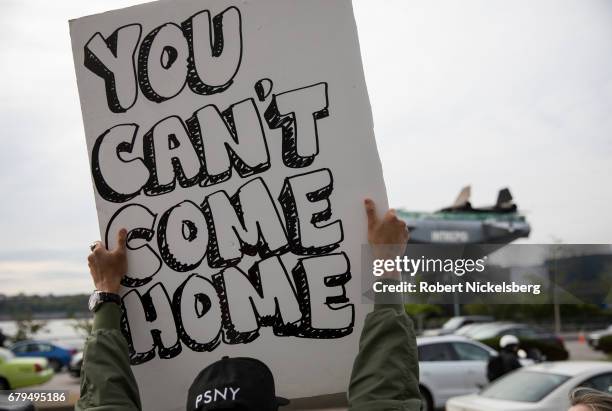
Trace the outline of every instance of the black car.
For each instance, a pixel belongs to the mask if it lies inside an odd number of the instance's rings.
[[[525,324],[517,323],[495,323],[487,326],[479,327],[472,332],[468,336],[473,339],[480,341],[490,346],[495,349],[499,349],[499,341],[502,336],[507,335],[514,335],[519,339],[521,348],[527,353],[529,357],[538,360],[540,359],[552,361],[568,360],[569,354],[565,347],[562,339],[556,335],[543,329]]]

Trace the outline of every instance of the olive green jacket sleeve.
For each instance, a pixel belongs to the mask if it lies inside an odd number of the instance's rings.
[[[121,309],[117,304],[107,303],[102,305],[95,315],[92,334],[88,339],[85,346],[81,374],[81,396],[75,407],[75,411],[132,411],[141,410],[141,405],[137,383],[131,369],[128,353],[128,344],[120,330]]]
[[[348,394],[349,406],[349,411],[420,411],[421,407],[419,388],[419,372],[415,333],[412,322],[405,311],[400,299],[396,304],[377,304],[374,309],[366,318],[359,345],[359,352],[354,362]]]

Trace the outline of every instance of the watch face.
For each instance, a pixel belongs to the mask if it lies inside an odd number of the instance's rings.
[[[90,311],[94,311],[98,302],[99,302],[99,296],[98,292],[94,292],[90,297],[88,306]]]

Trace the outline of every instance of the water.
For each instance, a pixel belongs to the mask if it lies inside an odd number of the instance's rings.
[[[61,346],[68,348],[82,349],[85,341],[85,332],[81,330],[75,330],[73,326],[78,322],[73,319],[55,319],[46,321],[46,325],[44,329],[33,336],[33,339],[48,341]],[[0,330],[8,337],[12,337],[17,331],[16,323],[13,321],[0,321]],[[6,342],[5,345],[10,345],[12,342]]]

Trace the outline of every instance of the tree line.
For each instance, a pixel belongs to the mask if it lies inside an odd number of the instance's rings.
[[[73,317],[88,313],[88,304],[89,294],[84,294],[59,296],[51,295],[30,295],[18,294],[20,295],[10,296],[0,295],[0,319],[5,320],[17,320],[26,318],[47,317]]]

